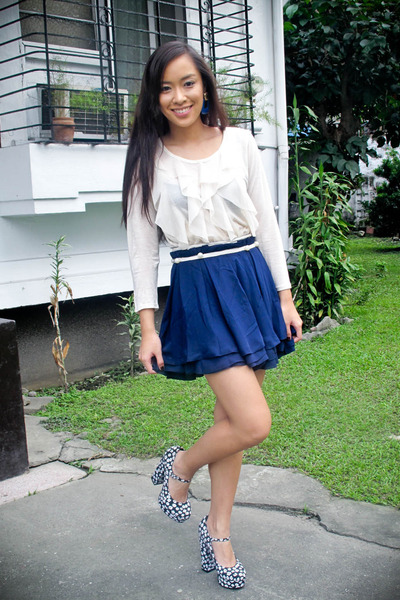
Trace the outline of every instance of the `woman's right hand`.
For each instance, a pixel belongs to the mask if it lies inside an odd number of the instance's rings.
[[[154,357],[160,370],[164,369],[164,363],[162,355],[162,350],[160,338],[155,329],[154,318],[154,309],[143,309],[139,312],[140,318],[142,339],[139,351],[139,359],[148,373],[153,374],[157,372],[153,369],[152,362]]]

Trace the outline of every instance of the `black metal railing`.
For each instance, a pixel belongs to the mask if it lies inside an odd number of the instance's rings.
[[[55,116],[67,118],[70,128],[75,127],[74,142],[123,142],[127,140],[144,66],[151,52],[159,45],[171,39],[183,39],[200,51],[213,68],[232,123],[253,128],[253,95],[252,90],[249,6],[245,0],[114,0],[20,0],[0,7],[0,110],[1,140],[3,146],[30,141],[53,141]]]

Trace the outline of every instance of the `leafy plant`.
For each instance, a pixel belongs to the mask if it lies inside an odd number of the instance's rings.
[[[51,83],[51,106],[54,112],[54,117],[70,117],[70,91],[71,83],[69,78],[65,71],[65,67],[63,61],[57,60],[52,60],[51,65],[50,81]]]
[[[136,109],[136,107],[138,100],[138,95],[134,94],[128,94],[128,130],[130,131],[132,127],[134,118],[134,114]]]
[[[95,90],[90,89],[86,90],[82,90],[72,93],[70,99],[70,107],[76,110],[81,110],[99,112],[103,111],[108,112],[115,110],[116,106],[115,102],[115,98],[100,90]]]
[[[385,261],[376,261],[374,268],[376,277],[381,278],[385,276],[388,272],[388,270],[387,265]]]
[[[297,262],[293,273],[293,294],[294,300],[306,326],[310,326],[324,315],[337,316],[341,313],[345,293],[354,281],[357,267],[351,263],[346,253],[348,226],[342,216],[344,210],[350,211],[347,200],[352,184],[345,178],[335,173],[325,172],[322,162],[317,170],[300,162],[300,145],[298,133],[299,129],[300,110],[295,103],[292,109],[292,126],[291,133],[293,156],[293,175],[291,179],[291,187],[297,198],[299,215],[296,219],[293,230],[293,240]],[[311,109],[307,109],[311,115]]]
[[[136,351],[138,343],[141,339],[140,319],[138,314],[135,312],[134,301],[134,296],[132,293],[129,297],[118,296],[125,303],[117,305],[122,309],[123,320],[117,322],[117,326],[126,326],[129,330],[118,333],[120,335],[129,335],[130,365],[130,375],[133,376],[135,371],[134,368]]]
[[[59,322],[60,312],[60,303],[62,292],[65,291],[66,298],[70,297],[73,302],[73,294],[71,288],[62,273],[62,266],[64,261],[63,254],[64,249],[69,246],[65,243],[65,236],[61,236],[58,240],[49,242],[47,245],[54,249],[54,253],[50,254],[52,272],[51,277],[52,278],[50,303],[48,309],[53,326],[56,331],[56,336],[53,342],[52,348],[52,352],[55,362],[58,367],[65,391],[68,391],[67,371],[65,367],[65,359],[69,350],[69,342],[64,342],[61,335]]]
[[[270,124],[277,124],[274,120],[267,109],[273,105],[267,101],[267,96],[271,93],[271,89],[267,87],[264,81],[259,76],[252,76],[250,83],[248,80],[244,81],[229,75],[227,69],[221,69],[216,76],[221,100],[224,105],[229,121],[232,126],[251,122],[253,119],[258,120],[264,120]]]
[[[379,236],[388,236],[399,235],[400,231],[400,155],[394,150],[392,150],[377,169],[373,170],[376,175],[383,177],[388,180],[377,187],[377,193],[374,199],[368,203],[363,203],[369,215],[370,224],[375,227],[375,233]]]
[[[295,195],[296,201],[300,203],[302,198],[302,185],[304,177],[303,173],[308,177],[315,168],[311,166],[309,162],[305,163],[303,158],[313,152],[314,148],[314,142],[307,134],[311,131],[318,131],[314,124],[317,120],[315,113],[307,105],[302,108],[303,113],[307,113],[307,122],[305,135],[302,135],[301,126],[301,111],[297,104],[297,99],[295,95],[293,101],[293,105],[289,107],[288,120],[288,127],[291,158],[291,162],[290,193]]]

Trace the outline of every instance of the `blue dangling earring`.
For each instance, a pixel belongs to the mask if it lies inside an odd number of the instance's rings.
[[[201,111],[202,116],[203,115],[207,115],[209,111],[209,106],[207,92],[204,92],[203,98],[203,103]]]

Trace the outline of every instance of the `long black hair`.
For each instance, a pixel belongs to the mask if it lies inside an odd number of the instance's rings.
[[[215,77],[205,60],[191,47],[180,41],[172,41],[165,44],[156,49],[147,62],[143,75],[141,89],[136,108],[126,159],[123,183],[123,219],[125,226],[130,208],[131,189],[138,185],[141,191],[142,211],[149,220],[149,204],[154,177],[155,156],[158,140],[169,132],[169,125],[168,121],[161,111],[159,104],[159,97],[162,78],[168,64],[174,59],[185,54],[191,57],[202,78],[204,88],[207,93],[209,110],[207,115],[201,115],[202,122],[211,127],[219,127],[222,132],[229,123],[224,109],[218,97]]]

